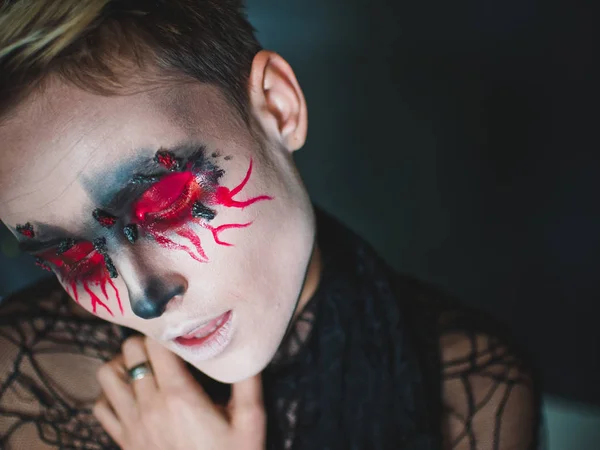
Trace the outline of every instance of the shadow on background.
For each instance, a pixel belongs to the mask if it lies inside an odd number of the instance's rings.
[[[599,52],[592,37],[593,18],[591,12],[571,4],[563,8],[521,0],[386,2],[379,0],[304,0],[300,2],[249,0],[249,12],[263,45],[281,53],[294,67],[308,99],[310,119],[309,142],[296,158],[314,200],[362,234],[397,268],[431,282],[509,324],[539,360],[546,383],[545,390],[556,396],[600,405],[598,349],[600,342],[596,303],[600,298],[600,210],[598,206],[598,139],[595,130],[597,114],[589,114],[597,103],[592,96],[592,58]],[[0,274],[1,294],[5,295],[41,275],[26,256],[15,256],[14,244],[3,235],[4,257]]]

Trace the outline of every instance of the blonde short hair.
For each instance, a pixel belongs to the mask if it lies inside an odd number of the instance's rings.
[[[57,76],[84,89],[106,95],[117,94],[131,87],[133,81],[144,82],[175,78],[196,80],[218,86],[245,118],[247,111],[247,83],[253,58],[260,48],[252,27],[245,16],[242,0],[0,0],[0,116],[7,114],[26,96],[38,87],[51,75]]]

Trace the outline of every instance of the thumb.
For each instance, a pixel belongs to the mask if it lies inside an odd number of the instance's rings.
[[[232,426],[239,431],[246,433],[250,436],[260,437],[262,442],[264,438],[266,423],[266,417],[263,400],[261,376],[260,373],[252,377],[232,385],[232,390],[231,399],[228,406]]]

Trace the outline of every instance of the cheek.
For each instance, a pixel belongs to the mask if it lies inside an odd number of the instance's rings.
[[[261,215],[256,217],[252,226],[244,233],[235,234],[235,247],[216,252],[204,274],[210,273],[211,290],[208,294],[208,298],[227,299],[241,304],[254,314],[265,315],[272,319],[286,320],[295,304],[303,285],[304,278],[311,256],[314,234],[310,216],[282,210],[273,202],[270,208],[266,208]],[[207,289],[207,284],[202,276],[194,278],[194,284],[200,289]]]

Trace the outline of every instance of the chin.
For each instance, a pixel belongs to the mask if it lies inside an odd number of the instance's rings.
[[[191,362],[192,365],[208,376],[222,383],[231,384],[237,383],[252,377],[262,372],[272,358],[272,356],[269,358],[228,358],[218,362],[216,361],[210,363],[206,361],[197,365]]]

